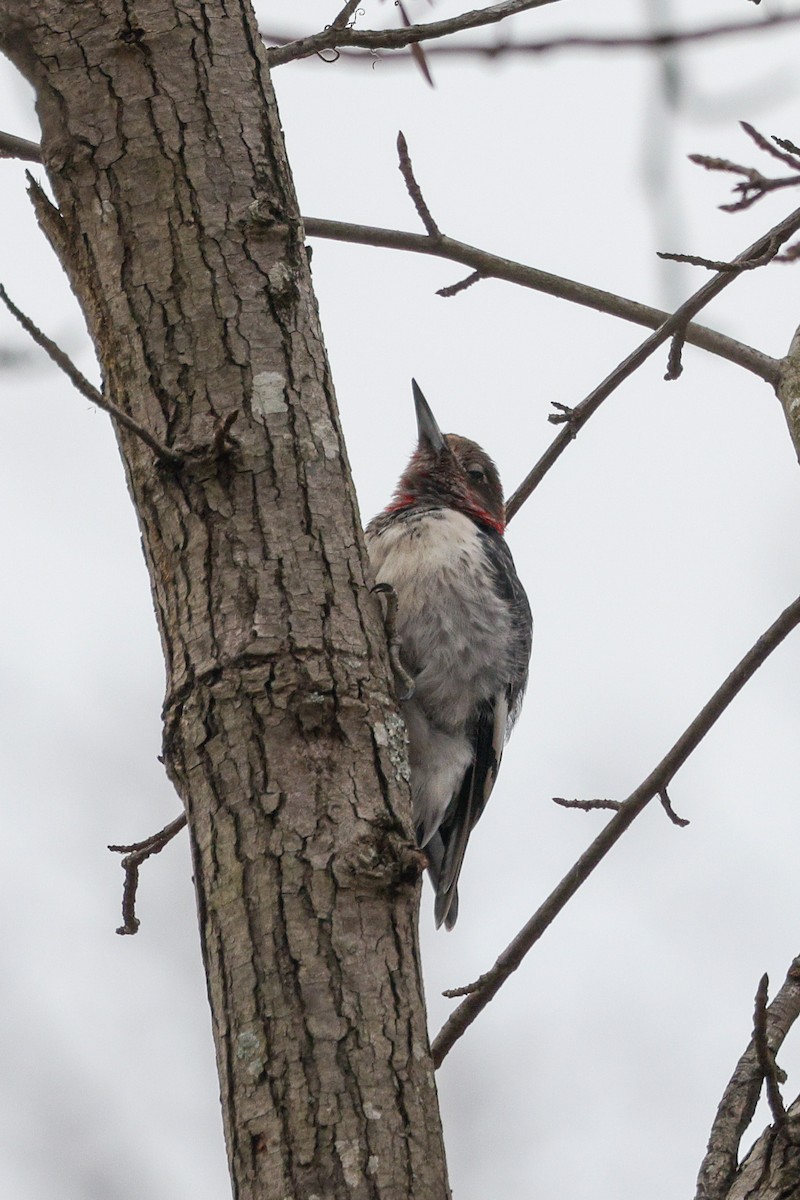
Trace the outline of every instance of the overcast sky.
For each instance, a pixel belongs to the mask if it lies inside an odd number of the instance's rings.
[[[0,1194],[19,1200],[222,1200],[229,1189],[185,835],[143,869],[137,938],[116,938],[122,872],[105,844],[142,838],[178,813],[178,801],[158,762],[164,672],[138,531],[108,419],[76,394],[8,318],[0,313],[0,505],[5,569],[0,587],[0,771],[4,816],[0,844]],[[456,931],[435,933],[427,885],[420,917],[432,1035],[453,1007],[439,993],[484,971],[608,818],[555,808],[551,796],[624,798],[649,772],[754,640],[800,591],[797,533],[800,476],[780,408],[765,383],[690,347],[680,381],[665,384],[663,351],[608,400],[514,521],[508,537],[535,616],[530,692],[489,807],[469,846]],[[777,988],[800,945],[798,673],[799,632],[762,669],[673,782],[672,804],[692,824],[679,830],[656,808],[639,819],[440,1069],[438,1082],[456,1200],[553,1196],[568,1200],[689,1199],[718,1098],[749,1036],[753,993],[765,969]],[[687,163],[693,150],[782,171],[758,155],[737,122],[800,141],[797,77],[800,26],[657,57],[641,53],[568,52],[484,63],[430,56],[435,90],[410,66],[306,62],[280,67],[274,78],[303,213],[415,230],[420,227],[396,167],[395,134],[402,127],[428,202],[443,232],[509,257],[662,307],[676,304],[704,281],[705,271],[659,263],[657,248],[730,259],[797,204],[797,193],[778,193],[743,215],[721,213],[731,180]],[[316,241],[312,268],[364,521],[385,504],[415,440],[409,377],[418,378],[442,427],[485,444],[511,492],[552,438],[550,402],[575,404],[646,335],[623,322],[503,283],[485,282],[448,301],[434,293],[466,272],[433,259]],[[1,161],[0,281],[95,380],[97,368],[77,306],[29,211],[22,164]],[[793,8],[788,2],[569,0],[518,18],[482,38],[645,30],[648,21],[750,20]],[[800,267],[775,266],[741,277],[705,312],[704,321],[775,356],[785,353],[800,316]],[[311,33],[336,15],[338,0],[275,0],[258,6],[265,29]],[[0,62],[3,128],[38,139],[31,92],[7,64]],[[364,0],[363,28],[398,20],[391,4]],[[799,1037],[781,1055],[792,1099],[800,1077]],[[467,6],[438,0],[432,15],[444,18]],[[412,19],[432,14],[424,0],[405,0]]]

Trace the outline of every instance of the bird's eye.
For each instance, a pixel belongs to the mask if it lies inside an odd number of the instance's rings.
[[[466,472],[471,481],[478,483],[482,483],[486,481],[486,475],[483,469],[475,465],[471,465],[466,467]]]

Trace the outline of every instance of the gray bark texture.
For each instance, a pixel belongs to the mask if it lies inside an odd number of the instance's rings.
[[[786,1120],[780,1127],[770,1126],[756,1142],[744,1160],[725,1200],[797,1200],[800,1195],[800,1105],[796,1102],[788,1112]]]
[[[182,459],[157,456],[134,432],[116,430],[139,520],[166,663],[164,762],[188,812],[201,935],[216,1044],[223,1114],[234,1193],[241,1200],[331,1200],[444,1200],[449,1195],[421,985],[417,939],[420,865],[411,830],[403,727],[392,698],[380,612],[366,585],[364,548],[279,120],[253,13],[247,0],[0,0],[0,45],[36,89],[44,159],[56,203],[32,186],[38,218],[70,277],[97,349],[106,396]]]
[[[782,361],[780,374],[776,391],[783,407],[788,427],[798,461],[800,461],[800,328],[795,333],[788,354]]]

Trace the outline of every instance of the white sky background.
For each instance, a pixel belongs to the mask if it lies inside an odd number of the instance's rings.
[[[0,491],[5,569],[0,594],[0,768],[3,808],[0,874],[0,1194],[20,1200],[219,1200],[229,1193],[185,835],[142,870],[137,938],[116,938],[122,874],[106,843],[141,839],[176,815],[179,804],[158,763],[163,667],[139,538],[108,419],[75,394],[7,316],[0,315]],[[800,477],[779,406],[763,382],[689,347],[681,380],[665,384],[663,351],[607,401],[511,525],[510,542],[534,609],[536,629],[530,691],[489,808],[469,846],[456,931],[434,934],[429,890],[422,900],[423,949],[433,1034],[452,1007],[439,993],[484,971],[608,818],[556,809],[552,795],[625,797],[649,772],[748,647],[800,590],[796,532]],[[656,807],[638,820],[443,1065],[438,1080],[456,1200],[553,1196],[569,1200],[671,1200],[690,1197],[718,1098],[749,1035],[753,994],[764,969],[777,989],[800,946],[797,634],[761,670],[671,785],[672,803],[692,824],[681,831]],[[487,64],[432,58],[433,92],[413,67],[289,64],[274,74],[303,213],[416,230],[420,227],[396,167],[395,136],[402,127],[428,203],[444,232],[499,253],[656,305],[676,304],[705,280],[705,271],[659,264],[656,248],[731,258],[799,202],[784,192],[735,217],[718,211],[732,181],[691,167],[685,155],[697,150],[772,169],[738,129],[738,118],[798,142],[798,27],[683,52],[677,108],[666,111],[654,55],[574,52]],[[409,377],[418,378],[443,428],[476,438],[494,455],[510,493],[557,431],[545,421],[551,400],[574,405],[647,334],[645,330],[500,282],[485,282],[448,301],[433,293],[468,272],[422,257],[315,241],[313,272],[364,520],[385,504],[415,439]],[[29,211],[22,164],[1,161],[0,281],[95,379],[96,369],[78,309]],[[777,265],[737,280],[700,319],[773,355],[784,354],[800,317],[800,269]],[[643,30],[646,8],[639,0],[570,0],[513,20],[482,38]],[[790,11],[788,2],[663,0],[662,16],[693,23]],[[265,26],[309,33],[334,17],[338,0],[277,0],[259,5]],[[1,127],[38,138],[30,90],[0,62]],[[451,15],[464,5],[406,0],[413,19]],[[792,1099],[800,1081],[800,1037],[781,1054]],[[365,0],[364,28],[397,19],[389,4]]]

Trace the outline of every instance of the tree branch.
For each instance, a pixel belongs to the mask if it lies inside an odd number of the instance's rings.
[[[572,302],[656,330],[671,314],[615,294],[511,260],[506,259],[444,235],[436,238],[421,234],[310,217],[304,217],[304,224],[307,236],[424,254],[458,263],[471,268],[483,278],[495,278]],[[778,375],[780,361],[705,326],[690,323],[685,330],[687,342],[745,368],[767,382],[773,383]]]
[[[116,421],[140,438],[155,454],[162,461],[175,465],[183,462],[183,456],[161,443],[146,429],[105,397],[80,371],[64,351],[36,326],[34,322],[12,302],[4,287],[0,283],[0,299],[6,307],[36,344],[40,346],[67,376],[78,391],[93,404],[107,413]]]
[[[800,185],[800,149],[788,140],[773,136],[771,141],[747,122],[741,121],[740,126],[761,150],[794,169],[795,174],[775,178],[765,176],[759,170],[717,157],[700,154],[688,155],[690,161],[709,170],[742,175],[743,179],[732,188],[739,197],[737,201],[719,206],[723,212],[737,212],[749,208],[768,194],[776,190]]]
[[[668,313],[612,293],[504,258],[443,235],[433,236],[305,216],[303,220],[307,236],[429,255],[471,267],[474,273],[461,283],[440,289],[438,294],[451,297],[482,278],[495,278],[573,302],[654,330],[669,318]],[[685,330],[685,341],[742,367],[774,385],[780,369],[780,361],[732,338],[701,325],[689,323]],[[0,150],[22,142],[30,151],[31,161],[41,161],[40,148],[13,135],[0,132]]]
[[[270,67],[313,55],[325,50],[342,46],[357,46],[369,49],[399,49],[427,40],[443,37],[466,30],[496,23],[514,15],[555,2],[555,0],[505,0],[505,2],[465,13],[453,18],[387,30],[360,30],[353,28],[327,29],[306,37],[266,50]]]
[[[774,1055],[769,1046],[767,1032],[767,1007],[769,979],[766,973],[761,978],[756,994],[754,1010],[753,1039],[760,1071],[765,1083],[768,1101],[775,1128],[779,1128],[786,1121],[786,1111],[780,1091],[778,1070]]]
[[[331,29],[339,30],[347,27],[361,0],[347,0],[347,2],[331,24]]]
[[[140,923],[135,913],[135,903],[140,867],[143,862],[152,855],[159,853],[177,834],[187,823],[186,813],[182,813],[160,831],[141,842],[128,845],[109,845],[108,849],[113,852],[125,854],[121,864],[125,874],[122,904],[123,925],[116,929],[118,935],[133,935],[137,933]]]
[[[739,273],[727,269],[718,273],[694,294],[669,317],[577,406],[569,411],[565,428],[554,440],[506,504],[506,520],[510,521],[584,425],[608,396],[669,338],[675,339],[669,362],[668,379],[675,378],[680,372],[679,351],[684,341],[688,340],[689,320],[737,277]],[[774,251],[800,227],[800,209],[798,209],[736,257],[735,263],[747,263]],[[780,379],[781,363],[772,359],[772,368],[762,377],[777,387]]]
[[[606,810],[618,811],[622,806],[622,802],[606,798],[586,799],[574,799],[570,800],[563,797],[552,797],[554,803],[564,808],[573,809],[583,811]]]
[[[800,622],[800,596],[778,618],[747,653],[649,776],[631,795],[499,957],[492,968],[468,988],[469,993],[448,1019],[433,1043],[432,1052],[435,1065],[440,1065],[447,1053],[494,996],[566,904],[651,800],[666,789],[677,772],[755,672],[772,652]]]
[[[9,133],[0,131],[0,158],[12,158],[41,163],[41,147],[36,143]]]
[[[567,35],[546,40],[526,41],[499,41],[491,45],[450,44],[429,48],[425,53],[439,57],[483,57],[493,59],[512,55],[533,56],[570,49],[609,50],[656,50],[671,46],[721,39],[765,31],[800,21],[800,12],[773,15],[755,21],[722,23],[689,30],[663,30],[647,35]],[[363,53],[361,49],[395,49],[394,45],[379,44],[377,39],[385,35],[379,32],[351,30],[354,38],[338,39],[327,45],[337,47],[350,46],[363,48],[343,52],[341,56],[349,60],[367,63],[375,61],[371,54]],[[308,40],[298,36],[290,38],[263,33],[261,37],[281,51],[287,46],[299,45]],[[391,64],[406,64],[411,54],[393,54],[382,61]],[[363,35],[373,39],[369,44],[359,40]],[[274,65],[286,60],[270,58]],[[268,53],[271,57],[277,51],[269,47]],[[423,29],[430,26],[416,26]]]
[[[753,1038],[739,1060],[720,1102],[710,1134],[707,1151],[699,1172],[695,1200],[725,1200],[737,1173],[739,1147],[742,1137],[753,1118],[761,1090],[762,1071]],[[776,1053],[794,1023],[800,1015],[800,955],[791,964],[785,982],[766,1011],[766,1041],[772,1056]]]
[[[422,192],[413,170],[407,143],[403,132],[399,130],[397,138],[397,148],[399,160],[399,167],[408,191],[420,219],[430,237],[436,239],[441,237],[440,231],[423,196]]]

